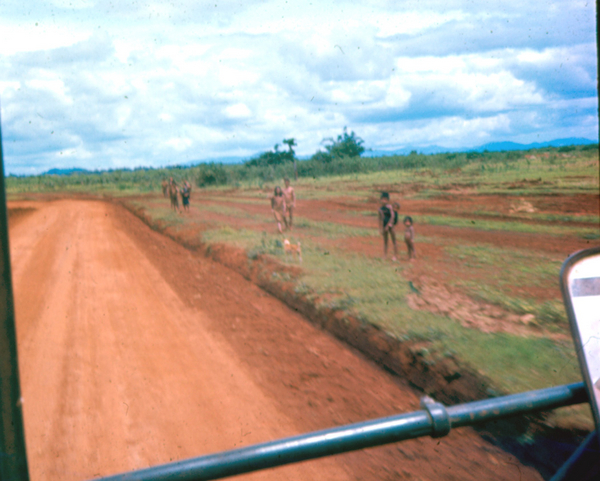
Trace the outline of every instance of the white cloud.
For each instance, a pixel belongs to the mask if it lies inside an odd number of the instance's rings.
[[[416,34],[426,29],[439,26],[450,21],[459,21],[464,19],[467,15],[462,11],[457,9],[444,12],[440,10],[403,11],[390,15],[380,13],[377,17],[373,19],[372,23],[376,25],[378,30],[378,35],[384,37],[400,34]]]
[[[228,106],[225,110],[226,113],[229,117],[237,119],[243,119],[248,118],[253,114],[250,110],[246,105],[242,103],[232,105]]]
[[[58,25],[49,24],[32,21],[25,25],[13,25],[9,23],[5,19],[0,22],[0,55],[13,55],[19,52],[32,52],[70,46],[78,42],[86,39],[89,35],[89,31],[79,28],[67,29]]]
[[[42,79],[38,78],[26,82],[26,87],[47,92],[65,104],[65,108],[73,104],[73,100],[70,95],[68,95],[66,87],[63,81],[58,78],[44,78]]]
[[[0,23],[0,89],[6,162],[9,170],[38,159],[44,167],[54,162],[81,162],[76,165],[97,168],[106,165],[161,165],[232,154],[253,155],[290,136],[298,140],[297,152],[303,155],[316,151],[324,137],[336,136],[345,125],[367,141],[369,148],[389,148],[405,143],[458,145],[463,142],[522,139],[540,134],[547,139],[563,128],[574,132],[577,122],[594,137],[594,117],[597,125],[596,45],[586,40],[595,35],[595,27],[586,18],[594,9],[581,2],[549,2],[555,9],[515,1],[485,7],[457,0],[390,3],[386,2],[267,2],[245,5],[232,1],[203,5],[191,0],[138,4],[104,1],[88,2],[23,5],[9,0]]]
[[[465,146],[476,146],[490,141],[494,134],[509,132],[511,123],[510,119],[505,113],[490,117],[478,117],[471,119],[467,119],[459,117],[449,117],[431,120],[426,122],[402,123],[396,126],[382,129],[377,128],[368,133],[368,139],[376,135],[378,148],[385,150],[391,150],[403,146],[423,146],[432,145],[431,139],[435,138],[437,144],[450,148]]]
[[[166,145],[167,145],[180,152],[185,150],[190,147],[193,143],[191,139],[187,138],[172,138],[166,141]]]
[[[9,96],[9,92],[13,92],[21,87],[21,83],[18,81],[0,81],[0,96],[4,97],[5,95]]]
[[[406,106],[411,97],[411,92],[404,87],[402,81],[398,76],[394,76],[389,80],[388,85],[386,92],[385,106],[394,108],[395,107],[402,107]]]
[[[64,9],[71,9],[69,8],[78,9],[84,9],[93,7],[95,3],[94,0],[50,0],[50,3],[55,6]]]

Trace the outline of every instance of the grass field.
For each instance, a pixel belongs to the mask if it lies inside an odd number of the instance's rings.
[[[304,259],[301,274],[291,277],[282,270],[281,281],[294,282],[296,292],[308,295],[321,307],[342,309],[364,322],[375,324],[398,339],[419,343],[424,357],[434,366],[438,360],[452,356],[491,379],[497,392],[513,393],[581,380],[558,286],[558,274],[563,261],[572,252],[600,242],[598,151],[588,150],[559,154],[490,159],[482,157],[451,169],[430,164],[423,167],[301,178],[295,184],[298,200],[294,229],[287,234],[292,242],[301,241]],[[162,197],[155,173],[151,178],[127,179],[116,183],[70,184],[63,190],[99,193],[125,198],[161,226],[193,232],[207,245],[226,243],[246,250],[249,262],[264,254],[284,264],[291,262],[285,259],[268,200],[278,180],[255,179],[192,191],[192,212],[180,215],[169,210],[168,200]],[[382,242],[377,230],[378,196],[383,189],[401,204],[400,216],[410,214],[415,220],[417,261],[406,261],[401,229],[398,225],[400,262],[382,258]],[[556,415],[580,426],[591,426],[587,408],[575,408]],[[20,184],[7,182],[12,197],[45,190],[41,183]]]

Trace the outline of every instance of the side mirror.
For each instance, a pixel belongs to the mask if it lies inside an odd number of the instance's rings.
[[[568,318],[583,376],[588,392],[597,432],[600,433],[600,291],[600,246],[573,253],[563,264],[560,276],[561,289]]]

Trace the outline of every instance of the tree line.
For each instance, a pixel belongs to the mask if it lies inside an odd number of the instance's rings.
[[[337,137],[323,140],[324,150],[319,150],[307,160],[297,159],[294,149],[296,142],[294,138],[283,139],[284,149],[277,145],[271,150],[241,164],[203,163],[193,166],[177,166],[165,168],[143,168],[103,171],[94,173],[75,172],[69,175],[44,175],[19,177],[10,175],[5,179],[8,192],[77,191],[130,190],[134,192],[150,192],[159,190],[162,179],[172,177],[179,182],[187,180],[199,187],[206,187],[228,185],[234,187],[247,183],[267,184],[292,176],[311,178],[394,170],[440,169],[445,170],[460,168],[476,163],[482,172],[491,169],[505,169],[516,163],[527,167],[532,156],[537,156],[539,162],[553,164],[561,161],[565,156],[598,159],[598,144],[579,146],[551,147],[521,151],[445,153],[425,155],[414,151],[407,155],[395,155],[376,157],[361,157],[365,150],[364,141],[354,133],[345,130]]]

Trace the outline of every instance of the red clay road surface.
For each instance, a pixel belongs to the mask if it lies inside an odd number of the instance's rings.
[[[301,316],[227,268],[195,254],[151,230],[122,208],[98,201],[63,200],[50,202],[18,202],[8,206],[35,208],[11,223],[10,235],[27,448],[32,480],[82,480],[173,461],[348,423],[418,409],[418,395],[398,380],[306,321]],[[540,480],[539,474],[486,442],[470,430],[462,429],[441,440],[421,439],[247,475],[246,479],[359,480]]]

